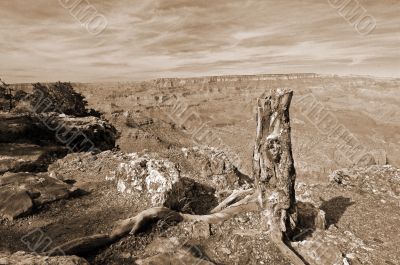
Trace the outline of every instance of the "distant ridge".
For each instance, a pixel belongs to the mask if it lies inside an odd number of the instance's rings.
[[[249,81],[253,81],[276,80],[289,80],[296,79],[313,78],[317,78],[321,75],[314,73],[291,73],[289,74],[269,74],[247,75],[232,75],[210,76],[199,77],[179,78],[158,78],[152,80],[153,84],[160,86],[171,86],[204,83],[232,82]]]

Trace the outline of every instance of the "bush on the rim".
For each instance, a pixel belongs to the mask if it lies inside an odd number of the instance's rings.
[[[84,97],[79,93],[74,90],[70,82],[58,82],[52,84],[44,85],[40,83],[33,84],[33,90],[32,95],[29,96],[31,104],[35,107],[35,112],[52,112],[63,113],[67,115],[71,115],[80,117],[87,116],[88,112],[86,108],[87,102]]]

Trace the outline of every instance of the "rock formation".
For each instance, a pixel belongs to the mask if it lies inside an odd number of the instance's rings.
[[[31,173],[6,173],[0,177],[0,218],[5,218],[12,220],[18,217],[29,214],[33,209],[45,204],[58,200],[67,198],[73,194],[78,192],[78,188],[51,177],[46,173],[35,174]]]

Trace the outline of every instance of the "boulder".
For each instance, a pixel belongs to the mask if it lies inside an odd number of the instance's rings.
[[[173,207],[183,199],[185,195],[190,189],[192,187],[184,184],[188,184],[181,178],[178,170],[174,163],[164,159],[158,159],[147,154],[140,156],[136,153],[126,154],[126,160],[120,163],[116,169],[113,180],[116,184],[118,193],[137,194],[142,198],[147,199],[152,207],[161,206]]]
[[[50,128],[57,142],[68,147],[73,151],[87,151],[97,149],[103,151],[111,149],[115,147],[115,143],[117,136],[117,131],[114,126],[106,121],[96,117],[91,116],[85,117],[77,117],[54,113],[47,113],[45,114],[39,114],[38,117],[47,128]]]
[[[310,265],[318,265],[322,264],[337,265],[343,265],[343,254],[337,246],[331,242],[327,242],[322,240],[306,240],[300,242],[297,247],[297,249],[301,255],[305,258]]]
[[[34,174],[32,173],[7,173],[0,177],[0,217],[9,219],[13,219],[28,213],[35,207],[61,199],[67,198],[76,191],[72,186],[54,178],[49,177],[47,173]]]
[[[0,207],[0,216],[9,220],[13,220],[18,217],[24,214],[28,214],[33,208],[33,203],[31,198],[26,190],[17,191],[9,189],[0,188],[0,196],[1,200]]]

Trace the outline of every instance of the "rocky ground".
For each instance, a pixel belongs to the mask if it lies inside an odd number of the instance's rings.
[[[108,96],[95,98],[89,87],[81,88],[90,105],[105,112],[102,118],[91,116],[81,117],[52,113],[29,115],[21,113],[0,113],[0,264],[286,264],[290,264],[265,232],[260,214],[255,212],[242,214],[220,224],[209,225],[199,222],[173,222],[167,219],[157,222],[135,235],[129,235],[103,248],[78,256],[64,255],[55,248],[69,240],[96,234],[110,233],[117,223],[150,207],[163,205],[185,213],[196,214],[208,213],[234,190],[243,190],[253,187],[249,166],[250,157],[239,152],[252,137],[251,106],[248,110],[228,109],[236,102],[216,97],[223,94],[223,88],[208,86],[203,89],[216,89],[209,100],[196,95],[195,90],[181,93],[186,98],[191,98],[191,109],[203,118],[212,117],[211,122],[202,124],[222,133],[217,135],[224,144],[210,145],[201,140],[205,137],[194,133],[193,122],[176,120],[177,107],[156,94],[144,99],[139,89],[135,99],[128,88],[115,87],[116,97],[113,105],[101,108],[97,103],[111,100]],[[300,158],[296,192],[301,223],[291,246],[311,264],[398,264],[400,253],[398,249],[398,224],[400,220],[400,169],[390,165],[375,165],[341,166],[337,163],[335,169],[318,171],[317,176],[301,165],[312,160],[298,152],[312,141],[299,142],[299,136],[306,128],[298,114],[293,114],[294,156]],[[96,148],[96,152],[75,152],[54,136],[55,132],[43,125],[44,118],[68,128],[67,132],[84,133]],[[151,85],[175,93],[183,88],[173,88],[165,81]],[[304,84],[316,82],[316,80],[274,81]],[[315,158],[311,165],[332,157],[328,156]],[[147,83],[140,85],[144,92],[150,85]],[[395,133],[387,142],[397,139]],[[394,119],[391,126],[395,128],[398,124]],[[372,127],[378,135],[380,129]],[[312,151],[321,154],[323,150]]]

